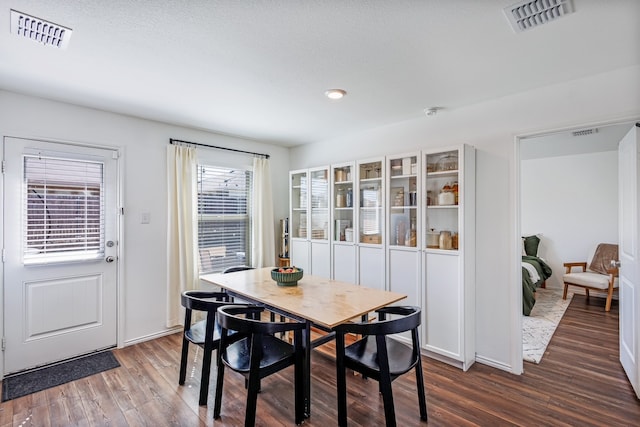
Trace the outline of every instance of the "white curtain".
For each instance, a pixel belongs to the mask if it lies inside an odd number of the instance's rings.
[[[173,145],[168,145],[167,150],[168,217],[167,276],[167,327],[172,327],[183,323],[182,315],[183,311],[180,301],[181,293],[185,290],[195,289],[198,285],[197,218],[197,164],[196,149],[192,147]]]
[[[252,266],[257,268],[271,266],[275,265],[275,246],[274,229],[273,210],[272,191],[269,159],[265,158],[255,157],[253,163],[253,179],[252,202]]]

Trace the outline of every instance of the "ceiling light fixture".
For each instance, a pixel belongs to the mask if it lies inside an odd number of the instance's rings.
[[[346,95],[346,91],[341,89],[330,89],[326,91],[325,92],[325,96],[330,99],[333,100],[338,100],[342,98]]]
[[[441,107],[429,107],[424,110],[425,115],[431,117],[436,115],[438,111],[444,109]]]

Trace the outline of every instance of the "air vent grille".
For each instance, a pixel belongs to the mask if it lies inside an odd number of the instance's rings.
[[[72,31],[71,29],[13,10],[11,10],[11,33],[37,42],[46,45],[62,49],[67,47]]]
[[[573,6],[571,0],[529,0],[514,4],[503,9],[504,13],[515,32],[520,32],[531,29],[559,18],[573,12]]]
[[[598,129],[596,128],[592,128],[590,129],[586,129],[572,132],[572,135],[575,137],[580,136],[584,136],[594,134],[598,132]]]

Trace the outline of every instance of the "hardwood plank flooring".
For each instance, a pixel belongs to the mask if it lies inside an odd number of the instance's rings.
[[[640,425],[640,405],[618,361],[618,306],[615,302],[610,313],[604,313],[604,301],[592,297],[588,305],[584,296],[575,295],[539,365],[525,362],[525,374],[518,376],[476,363],[467,373],[429,358],[423,358],[429,417],[429,423],[420,423],[415,392],[415,375],[405,375],[393,383],[398,425],[407,426],[624,426]],[[176,334],[114,351],[121,364],[119,368],[0,404],[0,426],[243,426],[245,393],[243,378],[232,373],[226,375],[221,419],[214,422],[212,416],[215,382],[213,368],[208,407],[197,406],[202,352],[191,346],[187,379],[184,387],[177,384],[180,353],[180,335]],[[332,344],[326,344],[324,353],[314,352],[312,371],[312,415],[303,425],[328,427],[336,425],[335,368],[331,354]],[[264,380],[257,404],[259,426],[290,426],[294,424],[292,367]],[[384,414],[377,383],[357,376],[348,376],[349,426],[365,426],[384,425]]]

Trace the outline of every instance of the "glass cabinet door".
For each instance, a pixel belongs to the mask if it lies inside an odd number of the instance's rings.
[[[329,236],[329,192],[328,169],[324,168],[319,170],[311,170],[309,171],[311,181],[310,192],[311,201],[310,214],[311,235],[310,236],[311,240],[327,240]]]
[[[383,160],[359,163],[358,168],[359,210],[358,239],[359,243],[378,245],[382,245],[383,227],[384,222],[383,199],[384,195],[383,188]]]
[[[354,242],[353,219],[354,221],[354,205],[355,201],[354,197],[353,178],[354,174],[352,164],[340,165],[332,167],[333,187],[333,232],[332,241],[337,242]]]
[[[308,225],[307,221],[308,209],[308,194],[307,171],[295,172],[290,172],[290,205],[291,207],[289,231],[291,237],[306,239],[308,234]]]
[[[458,150],[427,153],[425,157],[426,167],[425,180],[426,202],[426,249],[458,250],[459,244],[459,189],[459,154]]]
[[[418,154],[388,158],[389,182],[388,194],[389,212],[389,229],[387,235],[390,246],[396,246],[417,247],[418,197]]]

